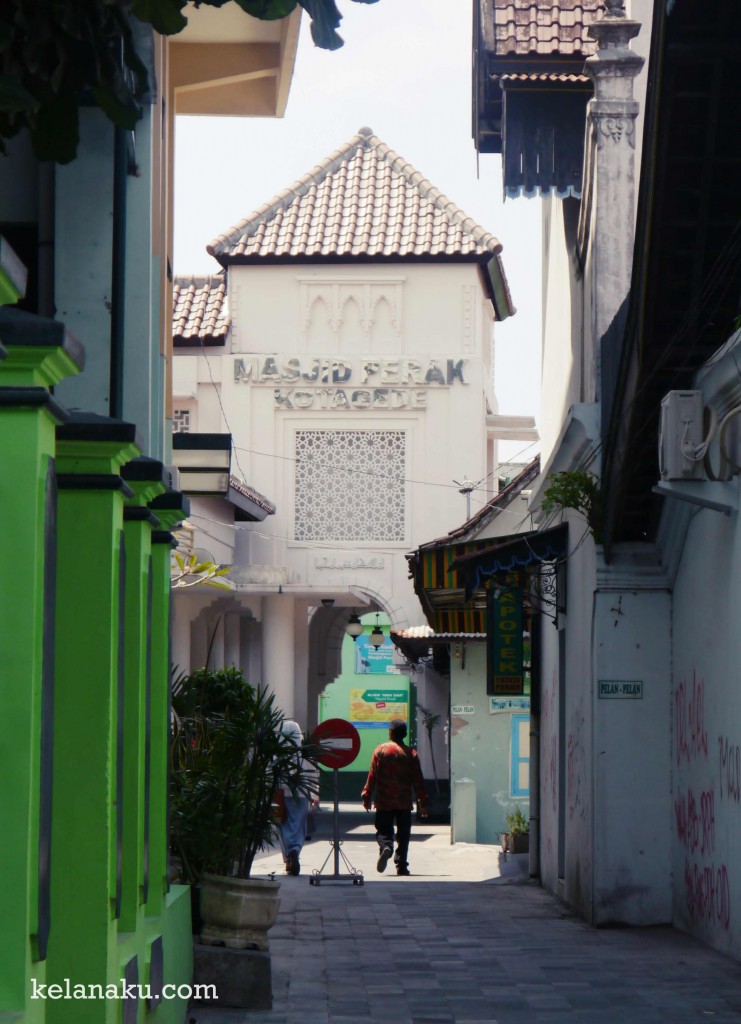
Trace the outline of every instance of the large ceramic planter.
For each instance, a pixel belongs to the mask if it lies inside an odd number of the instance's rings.
[[[246,879],[206,874],[202,881],[200,904],[203,925],[200,938],[203,944],[222,945],[234,949],[252,948],[268,950],[268,931],[275,922],[280,902],[278,894],[281,882],[261,879]]]

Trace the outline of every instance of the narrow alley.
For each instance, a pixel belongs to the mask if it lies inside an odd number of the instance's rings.
[[[526,855],[504,857],[498,848],[449,843],[448,827],[418,823],[413,827],[409,879],[375,872],[376,849],[371,817],[345,811],[342,816],[343,852],[365,879],[363,887],[345,881],[309,885],[311,872],[320,868],[327,854],[332,815],[322,810],[317,836],[303,848],[301,876],[283,878],[280,915],[270,937],[274,998],[272,1011],[247,1011],[193,1006],[188,1017],[190,1024],[554,1024],[685,1024],[705,1020],[718,1024],[741,1022],[741,974],[736,963],[671,927],[592,929],[529,878]],[[282,871],[280,854],[268,853],[260,861],[259,872]],[[334,871],[331,858],[324,871]]]

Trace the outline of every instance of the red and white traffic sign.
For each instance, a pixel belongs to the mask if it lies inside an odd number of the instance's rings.
[[[311,738],[312,742],[322,747],[323,752],[317,759],[323,766],[333,769],[345,768],[356,759],[360,748],[360,736],[357,730],[351,723],[341,719],[336,718],[324,721],[315,728]]]

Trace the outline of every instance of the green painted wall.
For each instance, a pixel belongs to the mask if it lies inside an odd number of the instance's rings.
[[[47,477],[54,464],[56,419],[47,403],[47,388],[78,369],[61,347],[9,345],[0,366],[0,387],[17,389],[12,400],[0,402],[0,502],[3,524],[0,534],[0,563],[5,567],[6,585],[0,589],[0,664],[2,668],[3,713],[0,717],[0,748],[3,752],[3,785],[0,789],[0,818],[4,823],[0,852],[0,875],[3,887],[3,921],[0,930],[0,1020],[21,1020],[29,1024],[44,1021],[43,1005],[30,999],[32,982],[46,983],[46,963],[39,959],[39,927],[38,900],[40,816],[42,671],[44,664],[46,565],[45,525],[48,513]]]
[[[360,753],[352,765],[340,770],[340,794],[342,799],[360,801],[360,791],[367,775],[374,749],[388,738],[388,720],[397,716],[414,725],[414,716],[409,717],[409,680],[405,674],[388,672],[394,647],[388,638],[389,622],[384,616],[379,616],[379,623],[387,638],[383,647],[376,653],[366,642],[376,623],[376,615],[361,616],[365,633],[356,641],[345,635],[342,647],[342,672],[319,697],[319,722],[334,718],[349,720],[358,730],[361,741]],[[322,781],[322,795],[329,798],[328,778]]]

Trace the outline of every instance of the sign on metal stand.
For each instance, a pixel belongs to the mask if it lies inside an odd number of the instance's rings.
[[[321,868],[312,872],[309,884],[318,885],[323,881],[351,881],[356,885],[364,885],[363,872],[354,868],[341,848],[342,844],[339,835],[339,768],[348,766],[355,760],[360,748],[360,735],[352,724],[342,719],[330,719],[318,725],[312,736],[312,742],[323,747],[323,752],[317,759],[321,764],[333,770],[334,807],[333,820],[333,837],[330,841],[330,850]],[[333,856],[333,874],[323,874],[325,867]],[[348,872],[343,874],[340,870],[340,858]]]

